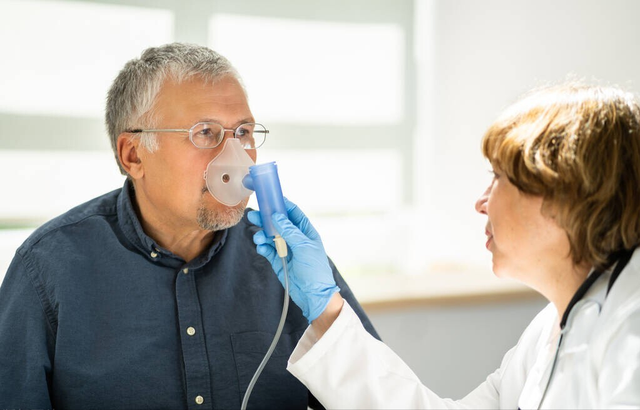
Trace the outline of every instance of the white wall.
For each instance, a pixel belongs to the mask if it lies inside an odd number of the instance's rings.
[[[427,132],[417,135],[417,140],[427,139],[430,150],[415,153],[428,165],[419,171],[421,184],[430,188],[422,190],[421,202],[432,216],[425,229],[438,234],[432,253],[438,257],[467,254],[480,261],[485,250],[481,247],[484,221],[473,212],[474,202],[489,181],[486,165],[480,153],[480,140],[484,131],[502,110],[528,89],[550,82],[561,82],[570,74],[590,80],[596,79],[606,84],[617,84],[637,93],[640,89],[640,23],[640,2],[632,0],[534,0],[444,0],[428,1],[416,0],[417,27],[429,25],[420,35],[417,53],[422,59],[419,68],[419,102],[417,120]],[[433,76],[424,78],[430,70]]]

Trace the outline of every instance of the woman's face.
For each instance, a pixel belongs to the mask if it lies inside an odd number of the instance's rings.
[[[542,214],[543,197],[523,193],[502,174],[501,170],[493,166],[494,176],[489,186],[476,203],[476,210],[488,217],[486,228],[487,241],[486,246],[493,256],[493,272],[500,277],[509,277],[518,280],[538,290],[538,283],[545,280],[542,277],[554,264],[569,257],[569,242],[566,233],[549,217]]]

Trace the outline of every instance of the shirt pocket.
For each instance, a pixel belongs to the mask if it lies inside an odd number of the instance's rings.
[[[247,408],[306,409],[308,404],[308,392],[305,386],[286,370],[288,359],[304,331],[298,331],[286,334],[282,334],[271,357],[263,370],[252,391]],[[263,359],[275,335],[264,332],[246,332],[231,335],[232,344],[238,378],[240,398],[242,400],[252,377]]]

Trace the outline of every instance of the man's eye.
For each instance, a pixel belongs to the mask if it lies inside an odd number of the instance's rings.
[[[212,130],[210,129],[204,129],[200,131],[199,130],[198,136],[204,138],[212,138],[215,136]]]
[[[236,134],[237,137],[246,137],[251,135],[251,130],[243,128],[242,128],[238,130]]]

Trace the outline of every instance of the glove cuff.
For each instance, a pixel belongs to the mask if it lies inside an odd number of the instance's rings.
[[[314,296],[312,300],[309,301],[309,309],[304,316],[308,319],[309,324],[319,317],[323,313],[330,301],[332,296],[341,289],[336,285],[332,287],[326,288],[318,292],[314,292]]]

